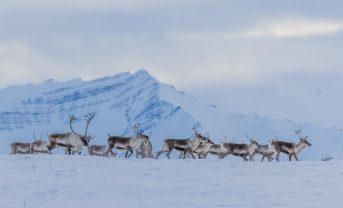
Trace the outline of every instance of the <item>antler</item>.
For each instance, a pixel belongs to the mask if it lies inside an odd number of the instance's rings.
[[[246,131],[246,136],[249,140],[253,139],[253,137],[249,137],[248,133]]]
[[[33,138],[36,142],[37,139],[35,134],[35,130],[33,134]]]
[[[295,131],[295,132],[299,139],[304,139],[306,140],[310,137],[308,136],[303,136],[300,129],[298,130]]]
[[[255,133],[253,131],[253,137],[249,137],[247,132],[246,131],[246,136],[250,141],[251,142],[256,142],[257,143],[254,137],[255,137]]]
[[[89,113],[89,114],[85,116],[85,121],[87,122],[85,132],[86,137],[88,134],[87,133],[89,125],[92,120],[95,116],[95,113]]]
[[[302,138],[301,129],[297,130],[295,130],[295,132],[299,139],[301,139]]]
[[[79,120],[73,115],[71,115],[70,118],[70,128],[73,134],[74,132],[74,134],[79,136],[82,137],[80,134],[78,134],[73,130],[72,123],[74,120]]]
[[[139,135],[141,130],[141,124],[140,123],[136,123],[132,128],[133,128],[134,132],[138,138]]]
[[[200,124],[202,123],[196,122],[198,123],[195,123],[192,129],[193,129],[195,134],[199,134],[199,133],[196,128],[202,125]]]

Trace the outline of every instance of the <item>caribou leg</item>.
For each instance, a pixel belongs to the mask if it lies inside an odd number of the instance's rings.
[[[271,157],[272,154],[271,154],[267,156],[268,158],[268,162],[271,162],[273,159],[272,155]]]
[[[129,158],[133,153],[133,151],[130,147],[126,153],[125,158]],[[128,153],[129,153],[129,154],[128,155]]]
[[[166,155],[168,158],[169,159],[171,159],[170,155],[171,151],[172,150],[168,151]]]
[[[296,161],[299,161],[297,156],[298,155],[294,154],[294,159],[295,157]]]
[[[113,154],[114,154],[112,150],[113,146],[114,145],[107,145],[107,148],[104,154],[107,158],[108,157],[108,153],[111,152]]]
[[[279,158],[280,152],[277,152],[275,158],[279,163]]]
[[[262,158],[261,162],[262,161],[263,162],[265,157],[267,156],[265,155],[263,155]],[[268,159],[269,161],[269,158]]]
[[[69,145],[67,148],[68,155],[71,155],[71,149]]]
[[[159,159],[157,158],[163,153],[168,152],[166,150],[162,150],[158,152],[155,158],[155,159]]]
[[[191,151],[190,154],[191,155],[194,160],[195,158],[195,157],[193,153]]]
[[[293,154],[289,154],[289,161],[293,160],[291,159]]]

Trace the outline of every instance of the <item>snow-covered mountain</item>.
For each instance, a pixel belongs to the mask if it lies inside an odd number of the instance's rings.
[[[337,159],[342,159],[343,141],[343,133],[340,129],[332,128],[324,128],[311,124],[302,124],[286,119],[271,119],[267,117],[261,117],[254,114],[224,113],[212,106],[203,104],[193,97],[177,90],[172,86],[161,83],[144,69],[134,73],[127,72],[116,75],[90,81],[74,80],[61,83],[50,80],[37,85],[28,84],[28,85],[13,86],[0,90],[0,148],[0,152],[4,154],[9,153],[9,144],[14,141],[31,141],[34,130],[38,136],[42,131],[46,139],[46,133],[59,132],[69,132],[69,126],[68,119],[71,114],[81,117],[91,112],[96,112],[96,117],[90,126],[89,132],[97,138],[91,143],[105,144],[107,139],[107,133],[114,135],[132,135],[132,126],[138,122],[142,124],[142,128],[147,134],[152,133],[151,138],[155,151],[161,148],[163,139],[167,137],[178,138],[187,138],[193,136],[193,126],[199,122],[199,130],[204,134],[208,133],[215,142],[223,142],[226,135],[229,140],[235,137],[235,142],[249,142],[244,134],[254,132],[259,142],[264,143],[273,138],[277,137],[284,140],[297,141],[294,129],[302,129],[304,134],[309,134],[312,147],[301,154],[300,158],[318,160],[325,156],[331,156]],[[80,121],[75,124],[77,131],[84,131],[84,122]]]

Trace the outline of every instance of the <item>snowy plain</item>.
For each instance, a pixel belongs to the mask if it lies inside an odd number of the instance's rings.
[[[35,208],[42,207],[46,208],[77,207],[87,208],[94,207],[104,208],[111,207],[147,207],[151,208],[170,207],[308,207],[342,207],[343,175],[343,161],[335,160],[327,162],[318,161],[280,162],[263,163],[257,160],[253,162],[243,162],[239,160],[227,159],[222,160],[214,159],[201,160],[133,159],[108,158],[83,156],[45,155],[0,155],[0,208]]]

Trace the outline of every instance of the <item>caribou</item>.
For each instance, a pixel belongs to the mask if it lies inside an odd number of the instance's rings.
[[[144,141],[140,147],[136,149],[136,158],[140,158],[138,157],[141,156],[141,158],[153,158],[152,148],[152,144],[151,144],[150,140],[146,140],[148,141]]]
[[[194,160],[195,158],[193,151],[196,150],[203,143],[205,138],[200,134],[193,128],[195,132],[195,136],[193,140],[189,139],[173,139],[169,138],[164,140],[162,150],[157,152],[155,159],[159,159],[158,158],[161,154],[166,153],[167,158],[170,159],[170,154],[172,151],[174,149],[178,151],[182,152],[183,157],[181,158],[185,159],[188,152],[192,157]]]
[[[218,157],[218,159],[223,159],[222,152],[223,152],[221,146],[222,148],[221,144],[212,144],[209,149],[209,150],[205,156],[206,159],[209,153],[210,154],[217,155]]]
[[[297,155],[303,150],[307,147],[311,146],[311,142],[310,144],[308,141],[309,136],[302,136],[301,130],[296,130],[295,132],[299,139],[299,142],[297,143],[287,142],[275,140],[271,141],[271,146],[273,150],[274,150],[276,154],[275,158],[278,162],[279,160],[279,156],[281,152],[282,152],[288,155],[289,157],[289,161],[293,160],[292,159],[292,155],[294,157],[297,162],[298,160],[298,159]]]
[[[81,154],[83,147],[84,146],[88,146],[91,139],[95,138],[89,135],[88,134],[88,128],[90,123],[94,118],[95,117],[95,113],[91,113],[85,116],[86,125],[85,132],[83,135],[82,135],[75,132],[72,126],[72,122],[76,120],[77,120],[75,116],[70,116],[69,123],[70,128],[71,132],[67,133],[58,133],[50,134],[48,138],[48,149],[51,150],[58,146],[67,148],[66,149],[66,154],[72,154],[76,153]]]
[[[244,161],[248,161],[247,156],[249,156],[249,160],[252,160],[260,145],[254,140],[255,139],[250,138],[250,144],[246,144],[228,143],[222,143],[221,146],[222,152],[222,156],[223,158],[230,154],[234,155],[232,156],[237,156],[242,157]]]
[[[272,154],[273,155],[275,151],[271,148],[270,144],[266,144],[268,145],[260,145],[256,152],[257,153],[261,155],[262,155],[262,157],[261,161],[263,162],[265,158],[267,158],[269,162],[273,160]]]
[[[36,138],[35,133],[34,131],[33,137],[35,141],[31,143],[30,150],[30,151],[32,154],[36,153],[40,153],[51,154],[51,152],[48,147],[48,141],[43,141],[42,139],[42,135],[43,133],[41,134],[39,139]]]
[[[113,148],[126,151],[125,158],[129,158],[133,153],[133,150],[138,151],[136,150],[140,149],[141,145],[149,141],[149,136],[145,135],[140,132],[140,124],[136,124],[133,128],[136,135],[135,137],[112,136],[108,133],[107,148],[104,155],[108,156],[109,151],[113,154],[115,154],[112,150]]]
[[[11,149],[11,153],[9,154],[27,154],[31,153],[31,143],[30,143],[15,142],[10,144]]]
[[[88,147],[88,151],[90,156],[105,156],[105,154],[107,149],[107,145],[89,145]],[[114,158],[116,155],[116,153],[112,153],[111,151],[111,154]]]
[[[200,144],[195,148],[194,146],[191,151],[193,153],[197,154],[199,159],[205,159],[211,148],[214,144],[209,138],[210,137],[202,137],[204,138],[198,137]]]

